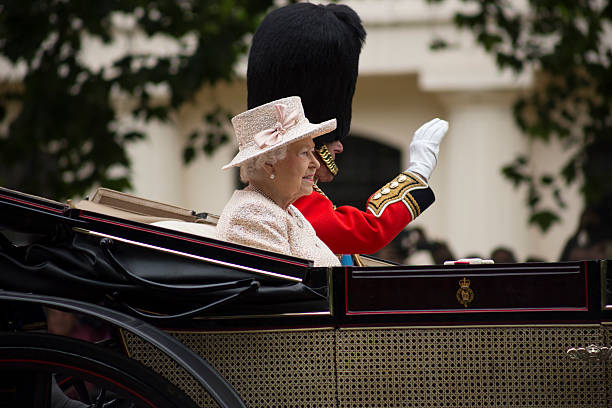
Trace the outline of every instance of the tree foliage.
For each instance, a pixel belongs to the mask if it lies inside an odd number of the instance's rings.
[[[515,8],[522,2],[503,0],[461,0],[475,11],[455,13],[454,22],[459,28],[471,30],[475,34],[477,43],[494,56],[499,67],[519,73],[528,68],[535,69],[537,81],[534,89],[514,103],[514,117],[519,127],[529,138],[546,142],[557,139],[571,155],[568,161],[560,168],[544,174],[533,175],[529,170],[530,157],[518,157],[502,169],[503,174],[517,186],[527,185],[526,201],[530,212],[530,222],[537,225],[544,231],[560,220],[559,211],[565,207],[560,186],[580,182],[585,206],[610,213],[612,198],[612,25],[612,5],[606,0],[528,0],[526,9]],[[431,48],[440,49],[448,45],[444,39],[436,39]],[[552,198],[553,205],[543,204],[545,195]],[[445,0],[427,0],[432,3],[439,3]]]
[[[121,94],[131,100],[130,113],[135,119],[171,121],[173,112],[205,85],[213,85],[220,81],[232,79],[234,63],[247,49],[247,34],[254,32],[261,17],[274,4],[272,0],[5,0],[0,3],[0,54],[17,66],[26,66],[25,77],[17,84],[7,83],[6,76],[0,79],[0,116],[11,124],[0,135],[0,185],[60,199],[82,194],[95,183],[121,190],[130,187],[129,172],[130,163],[125,149],[126,143],[146,137],[140,131],[120,130],[117,110],[112,103]],[[157,36],[174,39],[182,50],[174,55],[156,55],[133,50],[101,68],[92,67],[82,56],[86,40],[96,39],[108,44],[117,40],[114,22],[117,16],[134,22],[136,28],[150,38]],[[228,113],[216,108],[201,119],[208,124],[204,132],[192,134],[184,152],[185,161],[190,161],[200,149],[209,152],[228,139],[221,129]],[[169,90],[169,102],[157,104],[152,97],[151,85],[164,86]],[[19,106],[15,117],[6,117],[9,106]],[[189,38],[195,39],[195,46],[189,44]]]

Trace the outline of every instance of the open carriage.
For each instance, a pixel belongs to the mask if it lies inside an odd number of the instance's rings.
[[[143,200],[119,205],[111,193],[74,206],[0,188],[0,406],[57,406],[57,389],[86,401],[82,406],[365,407],[612,407],[612,275],[607,270],[607,261],[481,265],[413,266],[383,264],[361,267],[314,268],[309,261],[232,244],[184,231],[206,231],[211,217],[161,205],[143,205]],[[109,329],[110,336],[99,342],[86,342],[48,334],[40,323],[43,306],[85,315]],[[182,231],[168,228],[172,218],[186,223]]]

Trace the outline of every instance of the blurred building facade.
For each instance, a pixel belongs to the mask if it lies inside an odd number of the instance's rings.
[[[361,17],[368,33],[360,62],[360,72],[353,104],[352,134],[398,153],[393,163],[368,159],[359,171],[374,175],[388,173],[390,165],[395,173],[406,167],[409,160],[408,149],[414,130],[435,116],[449,121],[450,129],[442,145],[438,165],[430,181],[438,199],[414,224],[423,228],[431,239],[444,240],[458,258],[473,253],[489,254],[494,247],[505,246],[513,249],[520,261],[533,255],[553,262],[557,259],[566,240],[575,229],[582,205],[576,188],[564,192],[568,207],[563,214],[563,223],[555,226],[546,234],[528,225],[525,191],[515,189],[501,174],[502,166],[512,161],[517,153],[528,153],[535,156],[533,172],[546,168],[557,169],[566,154],[554,146],[534,144],[519,132],[512,117],[512,103],[517,96],[534,85],[534,75],[528,73],[518,76],[498,70],[493,58],[477,47],[471,32],[457,31],[452,22],[453,11],[466,5],[459,1],[447,1],[441,5],[429,5],[419,0],[351,0],[342,2],[354,8]],[[146,126],[148,139],[128,147],[133,163],[133,182],[136,194],[200,211],[219,213],[236,186],[236,175],[231,171],[220,170],[235,154],[236,145],[225,145],[210,157],[201,154],[190,166],[183,165],[182,152],[187,136],[201,124],[202,114],[216,102],[235,113],[246,110],[246,59],[238,66],[239,80],[202,90],[191,104],[182,107],[174,116],[174,125],[151,123]],[[88,58],[94,60],[127,49],[151,46],[132,38],[109,50],[92,43]],[[445,38],[451,47],[442,51],[432,51],[429,46],[434,38]],[[333,184],[322,187],[338,205]],[[342,197],[350,187],[350,180],[343,179]],[[364,209],[367,196],[359,191],[361,203]],[[352,147],[349,137],[344,144],[348,154]],[[141,125],[125,120],[125,126]],[[124,29],[129,38],[129,23]],[[367,150],[356,155],[368,155]]]

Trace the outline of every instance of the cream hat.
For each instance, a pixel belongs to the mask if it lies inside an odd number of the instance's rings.
[[[223,169],[238,166],[248,160],[291,143],[307,137],[316,137],[333,131],[337,127],[336,119],[332,119],[319,124],[311,124],[305,116],[300,97],[293,96],[274,101],[257,107],[242,113],[232,118],[232,122],[238,143],[239,151],[232,161],[223,167]]]

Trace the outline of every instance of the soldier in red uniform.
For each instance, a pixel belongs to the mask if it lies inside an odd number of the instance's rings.
[[[294,204],[312,224],[318,235],[336,254],[369,254],[377,251],[389,243],[406,225],[434,202],[434,195],[427,182],[436,164],[439,145],[448,128],[448,123],[438,118],[428,122],[415,132],[410,148],[410,166],[371,195],[367,201],[365,211],[349,206],[336,207],[320,188],[319,183],[332,181],[338,170],[334,159],[343,149],[342,141],[348,134],[350,129],[352,102],[357,77],[359,56],[365,37],[365,31],[357,14],[349,6],[336,4],[322,5],[299,3],[274,10],[265,17],[254,35],[249,55],[247,72],[248,104],[249,109],[279,98],[296,95],[301,97],[306,115],[313,123],[336,117],[338,125],[335,131],[314,139],[322,165],[316,175],[318,181],[312,194],[297,200]]]

